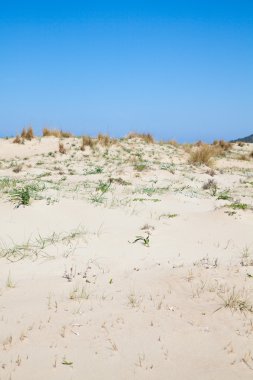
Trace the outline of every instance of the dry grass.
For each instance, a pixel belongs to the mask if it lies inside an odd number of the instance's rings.
[[[29,129],[23,128],[23,129],[21,133],[21,138],[24,140],[29,140],[29,141],[33,139],[35,136],[34,137],[34,132],[32,127],[27,128]]]
[[[128,134],[127,138],[130,139],[140,139],[149,144],[151,144],[155,142],[155,141],[152,135],[148,133],[148,134],[143,133],[143,134],[138,133],[134,132],[132,132]]]
[[[50,137],[65,138],[69,138],[74,136],[69,132],[66,132],[61,130],[53,129],[44,128],[42,132],[43,137]]]
[[[247,161],[251,160],[250,159],[250,155],[242,154],[240,156],[239,154],[238,160]]]
[[[93,149],[95,145],[95,141],[89,136],[83,136],[82,139],[81,150],[84,151],[86,146],[88,146]]]
[[[107,147],[111,145],[113,141],[110,137],[109,135],[104,135],[100,133],[99,133],[97,137],[97,140],[100,145],[105,146]]]
[[[210,146],[206,144],[202,144],[204,145],[199,146],[190,152],[189,164],[190,163],[196,165],[198,165],[203,164],[208,166],[212,166],[213,163],[212,158],[218,155],[219,155],[217,149],[214,147]]]
[[[195,144],[195,146],[199,147],[204,145],[204,142],[202,140],[198,140]]]
[[[224,141],[225,140],[214,140],[213,145],[220,148],[224,151],[227,151],[231,149],[232,147],[232,143]]]
[[[18,135],[14,138],[13,143],[18,144],[19,144],[23,143],[23,139],[21,139],[19,135]]]
[[[179,146],[179,143],[175,140],[170,140],[166,143],[168,144],[175,147],[175,148]]]
[[[227,291],[225,295],[219,294],[219,296],[222,300],[223,301],[221,307],[217,309],[219,310],[223,307],[228,308],[232,311],[251,312],[252,314],[253,310],[253,307],[249,301],[246,293],[245,290],[237,291],[236,290],[234,286],[233,289],[229,291]]]
[[[59,142],[59,152],[62,154],[66,154],[66,147],[65,149],[64,144]]]

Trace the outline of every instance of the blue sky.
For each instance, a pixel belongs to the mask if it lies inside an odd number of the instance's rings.
[[[151,132],[159,139],[176,139],[182,142],[202,139],[210,142],[215,138],[231,139],[253,133],[253,0],[176,0],[170,1],[152,0],[107,0],[67,1],[63,0],[23,1],[0,0],[0,135],[14,135],[26,125],[31,123],[37,133],[44,127],[61,128],[80,134],[104,132],[116,136],[122,136],[130,131]]]

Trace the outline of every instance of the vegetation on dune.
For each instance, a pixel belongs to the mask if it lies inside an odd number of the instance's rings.
[[[73,134],[69,132],[67,132],[60,130],[56,129],[52,129],[44,128],[42,132],[43,137],[51,137],[64,138],[68,138],[73,137]]]
[[[147,134],[145,133],[139,134],[141,133],[132,132],[127,135],[128,140],[129,139],[140,139],[145,142],[149,144],[153,144],[155,141],[152,135],[148,133]]]

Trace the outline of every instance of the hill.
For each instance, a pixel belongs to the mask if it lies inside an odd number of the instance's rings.
[[[250,135],[243,138],[239,138],[235,140],[231,140],[231,142],[241,142],[239,141],[249,143],[253,143],[253,134]]]

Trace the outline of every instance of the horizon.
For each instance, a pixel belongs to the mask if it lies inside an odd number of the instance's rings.
[[[220,141],[235,142],[239,141],[239,139],[253,136],[253,134],[246,136],[241,136],[237,138],[228,140],[220,139],[219,137],[215,138],[211,141],[202,140],[186,141],[188,140],[183,141],[179,141],[174,139],[157,139],[152,133],[148,132],[144,132],[140,133],[135,131],[130,131],[124,135],[120,136],[114,136],[100,132],[89,135],[84,133],[82,134],[74,134],[68,130],[48,128],[44,128],[39,133],[34,133],[35,132],[32,126],[28,125],[29,126],[24,127],[20,132],[13,135],[0,136],[0,138],[5,139],[11,139],[17,137],[22,137],[22,132],[26,133],[31,128],[34,134],[31,140],[35,138],[45,138],[52,137],[61,139],[76,138],[90,137],[94,139],[98,139],[99,135],[106,136],[120,140],[124,139],[128,139],[129,135],[136,134],[136,137],[147,136],[151,136],[154,140],[155,143],[170,143],[171,141],[175,142],[179,144],[193,144],[198,143],[211,144],[216,142],[214,141]],[[68,136],[56,136],[52,134],[55,132],[71,134]],[[44,129],[46,129],[50,134],[46,135],[42,134]],[[25,138],[24,141],[28,141],[30,140]]]
[[[216,139],[232,140],[253,134],[253,4],[249,1],[210,1],[190,0],[168,1],[132,0],[120,2],[114,1],[71,1],[36,1],[13,2],[0,6],[0,38],[2,53],[0,65],[1,81],[0,100],[1,104],[0,119],[0,137],[13,136],[21,132],[22,128],[32,125],[37,136],[44,127],[66,130],[78,136],[87,134],[93,136],[99,133],[108,134],[113,137],[122,137],[133,131],[140,133],[150,133],[158,140],[176,140],[180,142],[193,142],[199,140],[210,142]]]

